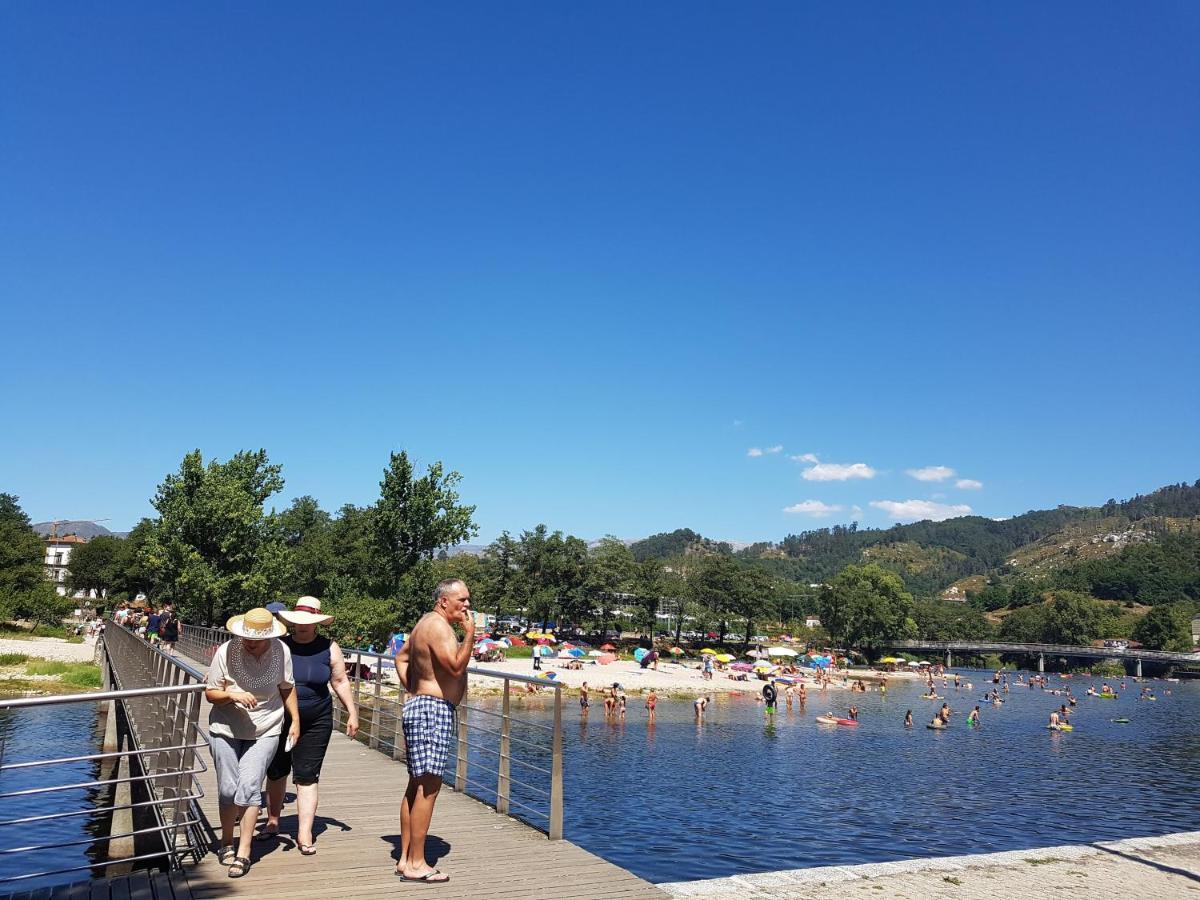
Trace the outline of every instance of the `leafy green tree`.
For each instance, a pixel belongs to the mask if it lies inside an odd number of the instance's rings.
[[[74,548],[70,556],[68,582],[69,591],[95,591],[97,596],[103,596],[105,592],[116,589],[121,582],[123,574],[122,567],[125,557],[122,539],[114,536],[100,535]]]
[[[288,551],[284,588],[298,596],[324,597],[329,579],[337,571],[333,555],[332,518],[313,497],[307,495],[295,499],[287,509],[273,517],[274,536]]]
[[[382,581],[375,545],[373,522],[374,508],[344,504],[332,522],[329,535],[330,551],[334,574],[354,583],[359,592],[366,593]],[[327,583],[326,592],[330,591]]]
[[[381,495],[375,507],[371,522],[382,569],[384,593],[394,594],[399,591],[403,576],[422,559],[430,559],[438,548],[449,547],[466,540],[478,532],[472,518],[476,507],[460,505],[456,489],[461,479],[458,472],[444,473],[441,462],[432,463],[423,477],[414,478],[414,469],[405,451],[392,454],[380,485]]]
[[[919,637],[924,640],[990,640],[994,635],[994,629],[980,611],[963,603],[935,600],[915,602],[913,617],[916,623]]]
[[[263,510],[265,501],[284,486],[280,466],[269,463],[265,450],[240,452],[224,463],[212,460],[206,466],[199,450],[186,454],[178,471],[165,477],[152,503],[160,515],[141,550],[141,557],[186,620],[220,624],[227,615],[271,601],[277,594],[286,574],[286,549],[275,538]]]
[[[559,612],[575,621],[587,616],[588,607],[583,590],[587,564],[587,547],[585,542],[574,536],[564,536],[561,531],[549,532],[545,524],[540,524],[532,531],[522,532],[517,551],[517,563],[522,575],[521,584],[527,607],[536,621],[554,620]]]
[[[731,606],[745,618],[745,641],[748,645],[752,640],[756,616],[761,621],[777,618],[779,595],[779,590],[775,581],[763,571],[742,569],[736,583],[737,591],[731,599]]]
[[[822,624],[835,640],[844,641],[846,646],[870,651],[878,648],[883,641],[906,637],[916,634],[916,623],[912,620],[913,601],[899,576],[873,563],[863,566],[849,565],[821,590],[819,610]]]
[[[1157,604],[1141,619],[1133,632],[1133,638],[1149,649],[1182,652],[1188,652],[1192,649],[1191,628],[1191,620],[1196,608],[1189,603]]]
[[[20,506],[18,496],[0,492],[0,618],[8,619],[22,617],[21,613],[30,601],[30,594],[39,592],[46,584],[44,561],[45,548],[42,539],[32,530],[29,519]]]
[[[600,623],[602,635],[606,633],[609,619],[609,611],[620,595],[635,595],[638,566],[630,549],[620,540],[610,535],[604,538],[588,552],[583,589],[589,602],[595,607],[592,611]]]
[[[498,622],[504,615],[506,611],[515,611],[519,603],[519,590],[518,585],[520,574],[517,564],[518,544],[506,530],[485,549],[480,570],[482,589]]]
[[[745,612],[745,597],[747,589],[742,570],[732,556],[718,555],[702,555],[689,581],[693,595],[707,610],[713,621],[717,622],[718,640],[724,644],[730,618],[739,617]]]
[[[1088,644],[1101,633],[1105,618],[1105,606],[1083,594],[1070,591],[1055,591],[1045,610],[1043,637],[1044,642],[1082,646]]]
[[[1033,604],[1014,610],[1002,620],[999,635],[1001,641],[1013,643],[1043,643],[1046,629],[1046,607],[1041,604]]]

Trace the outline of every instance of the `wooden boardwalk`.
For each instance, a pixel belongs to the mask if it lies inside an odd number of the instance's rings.
[[[322,772],[320,804],[314,833],[317,854],[303,857],[296,846],[296,820],[291,785],[281,821],[279,838],[254,842],[251,870],[241,879],[231,879],[212,853],[187,871],[187,880],[195,898],[242,896],[303,898],[354,897],[399,891],[430,898],[553,896],[557,898],[663,898],[667,895],[651,884],[565,840],[552,842],[542,833],[446,786],[437,801],[426,845],[426,859],[451,877],[448,883],[437,885],[406,882],[392,874],[399,854],[399,803],[408,780],[405,765],[346,737],[344,733],[333,734]],[[209,771],[200,777],[204,792],[203,812],[219,835],[217,788],[210,758]],[[207,730],[208,706],[206,702],[201,721]]]

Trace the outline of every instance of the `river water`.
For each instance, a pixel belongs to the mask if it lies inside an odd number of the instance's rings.
[[[84,703],[0,711],[0,736],[5,764],[42,759],[69,757],[97,753],[100,741],[96,703]],[[0,879],[32,871],[47,871],[88,865],[90,839],[98,830],[105,831],[108,824],[97,821],[94,813],[49,821],[0,827],[0,850],[51,843],[52,848],[32,854],[0,854]],[[12,798],[0,800],[0,820],[93,808],[97,804],[93,789],[74,789]],[[0,793],[96,780],[98,771],[95,761],[8,771],[0,774]],[[92,877],[89,868],[74,873],[19,881],[0,881],[0,895],[12,891],[25,891]]]
[[[991,673],[959,670],[975,689],[938,688],[955,711],[950,729],[938,732],[924,727],[941,704],[919,699],[923,689],[913,682],[891,686],[887,695],[812,691],[806,709],[781,707],[771,723],[752,695],[716,697],[702,726],[695,723],[691,699],[660,700],[656,724],[649,725],[641,698],[631,696],[626,722],[608,722],[597,704],[584,721],[573,698],[566,704],[564,833],[575,843],[651,881],[693,880],[749,872],[1019,849],[1200,829],[1200,808],[1193,793],[1200,775],[1200,683],[1152,682],[1158,702],[1139,702],[1134,681],[1116,701],[1083,696],[1092,679],[1051,677],[1050,689],[1071,685],[1078,698],[1070,734],[1046,730],[1049,715],[1066,697],[1013,685],[1003,707],[981,704],[981,728],[967,729],[964,718],[981,696]],[[842,716],[851,702],[860,707],[859,727],[820,726],[813,719],[829,709]],[[513,709],[516,716],[551,724],[551,704],[536,699]],[[533,794],[516,788],[513,797],[532,803]],[[913,710],[914,729],[902,726],[908,709]]]

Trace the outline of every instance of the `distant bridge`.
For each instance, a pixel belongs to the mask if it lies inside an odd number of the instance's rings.
[[[1049,644],[970,641],[943,641],[897,640],[881,645],[892,649],[921,653],[945,653],[948,666],[954,652],[976,655],[985,653],[1038,656],[1038,671],[1044,671],[1044,660],[1046,656],[1057,657],[1120,660],[1133,660],[1136,664],[1136,673],[1140,678],[1143,661],[1164,663],[1170,665],[1200,665],[1200,654],[1135,649]]]

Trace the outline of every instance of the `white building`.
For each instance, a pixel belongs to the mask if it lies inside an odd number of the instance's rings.
[[[808,615],[805,619],[805,627],[811,629],[821,627],[821,622],[818,616],[812,615]]]
[[[46,545],[44,560],[46,578],[55,583],[55,589],[60,596],[67,596],[68,592],[66,583],[69,573],[70,558],[74,549],[83,544],[87,543],[87,539],[73,534],[43,538]],[[82,591],[76,591],[72,596],[79,599],[96,599],[95,589],[86,593]]]

